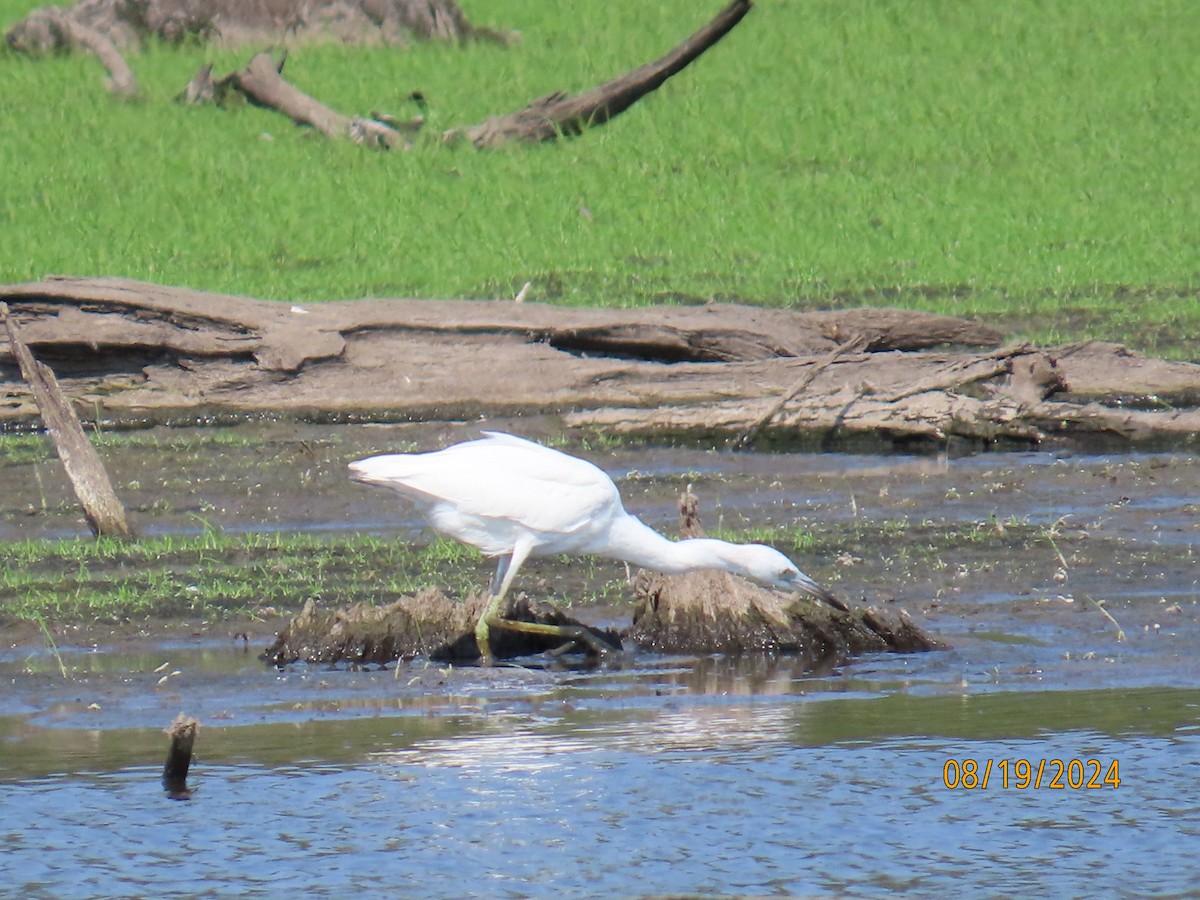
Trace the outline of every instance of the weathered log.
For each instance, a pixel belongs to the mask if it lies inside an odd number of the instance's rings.
[[[135,46],[151,38],[173,43],[189,40],[211,41],[226,45],[295,43],[331,39],[340,43],[404,45],[414,39],[459,42],[482,39],[507,45],[517,39],[514,33],[473,25],[452,0],[236,0],[80,0],[69,8],[41,7],[7,29],[6,40],[15,51],[36,55],[72,49],[72,43],[50,20],[61,13],[120,47]]]
[[[46,6],[31,13],[25,28],[29,30],[26,40],[31,40],[34,46],[52,44],[63,50],[82,49],[95,55],[109,73],[107,87],[111,93],[124,98],[136,97],[139,90],[137,80],[124,57],[108,35],[74,16],[68,10],[55,6]],[[9,45],[18,50],[22,44],[21,26],[15,26],[9,33]]]
[[[661,59],[574,97],[560,92],[541,98],[520,111],[491,119],[474,126],[451,129],[441,135],[447,144],[467,139],[478,148],[493,147],[513,141],[533,142],[554,140],[563,135],[579,135],[586,126],[604,124],[678,73],[731,30],[751,8],[750,0],[734,0],[714,20]],[[425,121],[421,116],[400,124],[389,117],[347,117],[297,89],[281,77],[282,63],[275,65],[269,54],[259,53],[243,68],[210,85],[211,67],[202,68],[191,80],[179,97],[193,103],[215,98],[219,103],[230,90],[240,92],[257,105],[278,110],[298,124],[309,125],[329,137],[349,137],[357,143],[383,148],[408,147]]]
[[[6,304],[0,300],[0,317],[4,324],[10,351],[16,359],[21,373],[31,390],[42,420],[49,432],[93,534],[125,538],[132,537],[123,506],[119,500],[98,454],[84,432],[78,417],[50,368],[35,359],[21,338],[20,331]]]
[[[281,75],[286,56],[276,65],[270,53],[264,52],[255,55],[246,66],[214,82],[211,78],[211,65],[204,66],[195,74],[178,98],[194,104],[211,98],[221,103],[231,92],[236,91],[257,105],[279,111],[299,125],[310,126],[330,138],[347,138],[357,143],[385,149],[409,146],[424,124],[424,118],[419,116],[402,123],[390,117],[385,121],[374,118],[352,117],[339,113],[295,87]]]
[[[586,128],[604,123],[626,110],[647,94],[655,90],[715,44],[739,23],[751,8],[751,0],[732,0],[714,19],[663,57],[577,96],[558,91],[534,101],[519,111],[487,120],[477,125],[451,129],[443,133],[443,140],[450,143],[466,140],[478,148],[493,147],[515,141],[534,142],[552,141],[564,135],[578,135]]]
[[[724,438],[742,432],[772,411],[763,438],[967,439],[1035,444],[1054,435],[1112,434],[1136,440],[1158,435],[1177,438],[1200,433],[1200,364],[1145,358],[1117,345],[1092,342],[1059,348],[995,347],[1000,337],[988,327],[948,317],[881,308],[819,313],[718,304],[620,309],[582,309],[503,301],[361,300],[297,306],[116,279],[57,279],[0,288],[0,295],[20,317],[26,342],[54,365],[67,390],[115,422],[163,421],[183,417],[267,412],[304,418],[440,420],[478,415],[561,414],[568,425],[625,434],[668,433]],[[0,421],[31,421],[36,414],[27,387],[0,354]],[[847,336],[867,336],[870,352],[847,353],[809,377]]]
[[[777,433],[912,438],[943,442],[953,437],[988,443],[1007,441],[1038,445],[1052,437],[1105,436],[1134,442],[1160,438],[1191,438],[1200,432],[1200,365],[1155,361],[1161,390],[1148,389],[1148,379],[1135,376],[1142,358],[1121,348],[1108,357],[1092,356],[1085,377],[1089,392],[1106,399],[1082,403],[1074,392],[1059,399],[1031,402],[1021,377],[1007,377],[1014,362],[1032,354],[1044,360],[1023,364],[1058,370],[1060,380],[1051,393],[1061,393],[1063,383],[1074,387],[1071,364],[1053,351],[1022,350],[1005,362],[992,355],[960,360],[925,355],[921,362],[906,353],[907,367],[924,374],[887,390],[876,376],[895,368],[881,353],[861,370],[863,377],[856,388],[851,374],[838,389],[811,392],[777,415],[772,430]],[[746,404],[722,400],[714,403],[579,410],[563,417],[573,427],[602,428],[610,434],[724,434],[750,428],[754,423]],[[1159,409],[1138,409],[1122,404],[1127,393],[1139,399],[1150,396],[1162,401]],[[966,393],[978,382],[984,397]]]
[[[853,654],[884,651],[913,652],[940,649],[943,645],[925,633],[902,613],[895,617],[876,607],[841,610],[805,597],[794,597],[760,587],[723,571],[707,571],[678,575],[640,574],[634,588],[640,603],[625,638],[655,652],[739,654],[757,652],[800,654],[814,663],[844,659]],[[680,498],[681,538],[703,537],[705,533],[698,518],[696,497],[689,490]]]
[[[322,610],[310,600],[278,635],[275,643],[261,658],[280,667],[298,661],[329,664],[377,665],[419,657],[448,662],[472,662],[480,657],[474,629],[487,597],[479,591],[460,601],[453,601],[434,587],[383,606],[360,604],[344,609]],[[563,638],[495,629],[492,634],[492,651],[497,659],[511,659],[562,650]],[[532,603],[523,595],[509,601],[505,618],[542,624],[582,626],[591,631],[611,646],[620,647],[619,636],[611,631],[597,631],[569,617],[548,603]]]
[[[865,348],[868,344],[867,340],[861,336],[856,336],[841,344],[822,359],[815,363],[790,386],[787,391],[747,428],[741,431],[731,443],[733,447],[743,449],[752,445],[759,432],[770,423],[778,413],[802,391],[814,381],[818,375],[841,358],[849,354]]]

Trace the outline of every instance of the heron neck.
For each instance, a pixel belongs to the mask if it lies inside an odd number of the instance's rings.
[[[713,539],[695,538],[673,541],[664,537],[633,516],[627,515],[614,523],[609,532],[607,545],[598,552],[647,569],[667,574],[680,574],[705,568],[727,568],[724,551],[731,546],[727,542]]]

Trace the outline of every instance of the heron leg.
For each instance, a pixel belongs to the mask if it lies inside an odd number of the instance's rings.
[[[483,665],[492,665],[493,657],[490,646],[490,627],[493,622],[505,621],[500,617],[499,612],[505,596],[516,574],[532,549],[532,545],[518,544],[509,556],[502,556],[498,559],[496,571],[491,583],[489,592],[490,596],[476,624],[475,635]]]
[[[532,549],[532,544],[518,544],[511,555],[499,559],[490,590],[490,597],[476,625],[475,634],[483,665],[492,665],[493,659],[490,644],[490,630],[495,628],[523,633],[554,636],[585,645],[599,656],[605,656],[617,650],[583,626],[532,623],[508,619],[501,615],[503,601],[520,567],[528,557]]]

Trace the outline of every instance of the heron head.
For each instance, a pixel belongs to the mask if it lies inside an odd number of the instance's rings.
[[[732,544],[726,546],[733,549],[725,555],[731,570],[764,586],[778,590],[807,595],[824,601],[841,609],[846,609],[842,603],[803,572],[783,554],[771,547],[759,544],[742,545]]]
[[[773,548],[763,544],[747,544],[738,546],[735,563],[739,573],[765,586],[788,591],[804,590],[811,582],[786,556]]]

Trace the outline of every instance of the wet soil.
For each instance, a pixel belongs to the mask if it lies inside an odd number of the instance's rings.
[[[605,468],[618,481],[629,509],[666,534],[676,532],[678,493],[689,483],[702,500],[709,530],[759,528],[767,541],[796,527],[812,532],[802,550],[784,546],[806,572],[847,599],[906,608],[929,631],[954,636],[976,626],[998,634],[1019,621],[1029,628],[1072,628],[1087,623],[1098,635],[1116,633],[1093,601],[1103,603],[1129,634],[1156,622],[1161,629],[1190,616],[1196,597],[1200,458],[1184,453],[1092,454],[1030,452],[971,455],[868,456],[796,453],[745,454],[693,445],[602,447],[567,446]],[[229,428],[151,429],[106,441],[100,450],[138,531],[142,535],[267,532],[339,535],[371,533],[402,541],[430,540],[414,512],[385,494],[353,486],[345,476],[345,463],[362,456],[401,449],[430,449],[476,435],[481,428],[512,428],[537,439],[562,434],[556,419],[548,418],[451,425],[320,426],[291,423],[247,423]],[[0,541],[87,534],[58,462],[29,446],[5,451]],[[624,568],[615,562],[539,560],[531,564],[522,587],[535,599],[589,596],[624,581]],[[630,590],[604,594],[596,617],[606,621],[627,615]],[[473,570],[477,584],[487,583],[489,562],[469,557],[446,568]],[[194,621],[168,628],[240,633],[242,622],[213,625]],[[297,596],[292,605],[257,610],[267,620],[295,614],[309,597]],[[113,629],[156,630],[155,622],[88,625],[104,637]],[[239,548],[230,568],[253,563],[253,548]],[[390,598],[334,595],[339,603]]]

